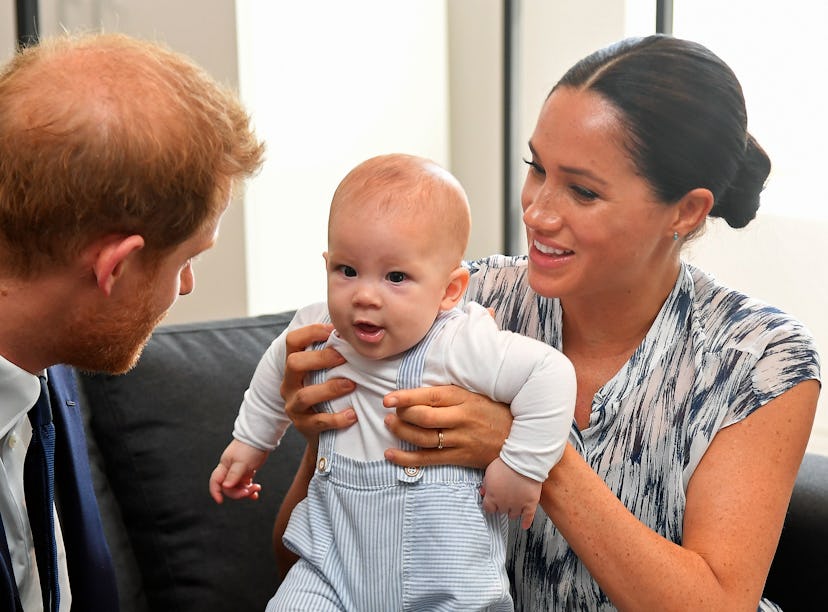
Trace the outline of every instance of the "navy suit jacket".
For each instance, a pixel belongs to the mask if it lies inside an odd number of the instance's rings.
[[[55,462],[55,489],[70,578],[72,609],[87,612],[116,612],[119,608],[114,566],[105,538],[90,471],[77,387],[72,369],[65,366],[56,366],[48,369],[49,390],[56,433]],[[1,545],[6,543],[5,531],[0,518],[1,553],[0,558],[0,610],[22,611],[7,548]]]

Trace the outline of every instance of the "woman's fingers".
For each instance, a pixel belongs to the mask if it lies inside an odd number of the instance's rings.
[[[401,389],[388,394],[385,398],[385,407],[401,408],[417,406],[446,407],[461,405],[466,401],[471,393],[463,388],[449,385],[445,386],[426,387],[413,389]],[[427,419],[429,414],[424,414]]]
[[[317,385],[312,385],[298,389],[290,397],[286,396],[285,410],[295,427],[306,437],[318,435],[320,432],[332,429],[340,429],[354,424],[357,420],[356,412],[351,408],[335,413],[318,412],[313,406],[331,400],[351,392],[356,387],[352,381],[345,379],[332,379]]]
[[[295,352],[302,351],[315,342],[322,342],[326,340],[333,329],[332,324],[312,324],[296,328],[288,333],[285,338],[287,354]]]
[[[334,378],[319,384],[305,386],[294,390],[288,394],[283,383],[283,396],[286,401],[286,411],[291,418],[298,417],[305,413],[313,412],[313,406],[342,396],[354,390],[355,385],[351,380],[340,378]]]
[[[404,451],[400,449],[387,449],[386,458],[399,465],[419,465],[452,464],[483,468],[497,457],[504,441],[508,437],[512,418],[508,406],[458,387],[445,386],[395,391],[387,396],[384,405],[397,408],[395,412],[386,416],[385,424],[395,436],[420,448],[414,451]]]
[[[385,450],[385,458],[389,461],[400,466],[455,465],[476,468],[485,468],[485,463],[481,464],[478,455],[469,449],[463,448],[426,449],[411,451],[407,451],[397,448]]]
[[[326,340],[332,329],[331,325],[315,324],[292,330],[286,337],[286,363],[281,389],[281,394],[285,401],[285,410],[295,427],[307,438],[311,438],[326,430],[346,427],[356,422],[356,414],[352,408],[336,413],[323,413],[315,411],[314,406],[350,393],[355,387],[354,382],[336,377],[321,384],[304,386],[307,373],[314,370],[328,369],[344,363],[342,356],[333,349],[326,349],[311,351],[304,350],[313,343]]]
[[[416,465],[433,465],[450,464],[483,469],[490,462],[487,455],[481,455],[481,448],[470,443],[467,430],[463,428],[427,429],[411,425],[396,415],[389,415],[386,420],[387,427],[398,437],[420,447],[418,450],[406,451],[397,448],[388,450],[385,455],[388,460],[401,466]],[[424,407],[431,411],[436,409],[431,407]]]
[[[296,351],[287,353],[285,370],[282,384],[283,396],[285,390],[294,390],[303,386],[305,375],[312,370],[328,369],[340,365],[346,361],[335,349],[326,348],[321,350],[313,351]]]
[[[443,433],[442,451],[451,446],[457,446],[458,438],[454,439],[455,444],[451,443],[449,431],[456,431],[448,426],[449,419],[441,427],[437,426],[428,428],[412,424],[410,420],[412,414],[420,413],[422,418],[413,418],[414,423],[424,420],[431,422],[442,419],[429,417],[424,413],[435,409],[428,406],[413,406],[409,408],[398,408],[396,414],[392,413],[385,416],[385,426],[398,438],[422,448],[436,448],[441,445],[439,433]]]
[[[310,412],[295,416],[291,415],[294,425],[306,438],[309,435],[317,435],[323,431],[334,429],[341,429],[354,424],[357,420],[356,412],[351,408],[335,413],[324,413]]]

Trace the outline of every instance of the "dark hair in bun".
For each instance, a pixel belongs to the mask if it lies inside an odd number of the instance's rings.
[[[598,93],[618,109],[628,136],[626,144],[633,162],[661,200],[673,204],[691,190],[699,187],[709,189],[715,198],[710,216],[723,218],[731,227],[744,227],[754,218],[759,206],[759,198],[770,170],[770,161],[766,153],[747,131],[747,116],[741,87],[733,71],[717,56],[700,44],[663,35],[626,39],[587,56],[570,69],[552,90],[562,87],[584,88]]]

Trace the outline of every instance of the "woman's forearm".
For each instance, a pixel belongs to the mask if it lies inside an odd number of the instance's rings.
[[[294,553],[285,547],[282,539],[292,512],[296,505],[306,497],[310,481],[314,473],[317,450],[315,446],[307,445],[293,481],[285,496],[275,519],[273,531],[273,547],[279,573],[282,579],[298,558]]]
[[[568,446],[561,460],[552,471],[543,488],[541,506],[601,587],[619,609],[725,609],[714,605],[718,597],[709,598],[719,590],[715,577],[700,556],[668,541],[647,527],[628,511],[601,479],[572,447]]]
[[[807,441],[808,415],[804,403],[813,410],[816,402],[816,385],[801,385],[739,423],[719,431],[688,483],[681,546],[667,539],[648,527],[629,511],[576,451],[569,445],[558,465],[552,470],[542,492],[541,505],[602,589],[619,609],[720,610],[756,610],[781,529],[796,474]]]

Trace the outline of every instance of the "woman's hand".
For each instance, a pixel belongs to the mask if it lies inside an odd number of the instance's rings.
[[[386,396],[384,403],[387,408],[396,408],[396,413],[388,415],[385,420],[386,425],[397,437],[422,448],[416,451],[404,451],[400,449],[388,449],[384,456],[390,461],[398,465],[437,465],[448,464],[479,468],[484,468],[499,455],[502,446],[510,431],[512,419],[508,406],[456,386],[443,386],[394,391]]]
[[[305,378],[310,371],[331,368],[344,363],[344,358],[335,350],[328,348],[316,351],[305,351],[312,343],[326,341],[333,328],[330,324],[313,324],[290,331],[286,337],[286,364],[281,390],[281,394],[285,401],[285,409],[293,424],[314,447],[319,433],[326,430],[346,428],[357,421],[356,412],[351,408],[335,413],[320,413],[313,410],[316,404],[343,396],[353,391],[355,386],[352,381],[336,377],[318,385],[304,385]]]

